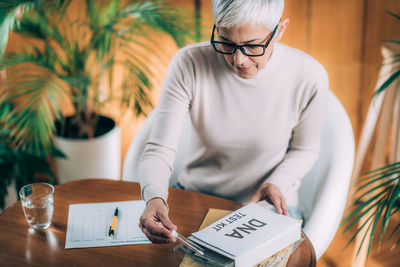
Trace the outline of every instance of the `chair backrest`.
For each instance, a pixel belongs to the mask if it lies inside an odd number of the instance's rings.
[[[320,258],[328,247],[336,233],[345,209],[350,183],[354,162],[355,149],[353,132],[350,120],[345,110],[339,101],[332,92],[329,95],[327,116],[321,138],[321,148],[319,156],[314,166],[303,179],[299,190],[300,208],[303,214],[304,220],[304,225],[303,229],[314,246],[317,258]]]
[[[346,112],[337,98],[331,92],[329,94],[327,118],[323,130],[321,140],[321,148],[318,160],[310,171],[303,180],[299,190],[300,206],[304,216],[304,230],[314,247],[318,259],[327,248],[332,240],[339,226],[344,210],[347,198],[350,182],[354,159],[354,139],[351,124]],[[138,181],[138,177],[137,173],[140,157],[144,149],[145,144],[150,134],[153,118],[151,113],[137,134],[128,150],[124,162],[122,180]],[[170,186],[175,182],[179,172],[182,161],[185,157],[186,149],[191,133],[189,118],[182,132],[174,164],[174,170],[170,182]]]
[[[139,130],[129,148],[125,156],[123,167],[122,180],[138,182],[138,170],[141,154],[143,153],[145,145],[150,135],[153,122],[154,111],[149,114],[142,126]],[[191,132],[191,124],[189,120],[189,114],[187,120],[182,131],[174,163],[173,172],[170,179],[170,185],[175,184],[180,171],[182,162],[185,157],[187,150],[187,144],[189,143]]]

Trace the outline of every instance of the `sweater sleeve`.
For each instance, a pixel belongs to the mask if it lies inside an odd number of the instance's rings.
[[[306,97],[304,97],[303,104],[301,109],[298,123],[294,128],[292,132],[292,137],[286,154],[283,159],[264,183],[271,183],[277,186],[285,196],[289,195],[295,191],[300,187],[301,180],[313,166],[318,157],[320,146],[320,138],[326,114],[326,110],[329,87],[328,75],[322,65],[316,72],[306,74],[311,75],[311,83],[308,85],[311,93]]]
[[[139,169],[139,179],[143,201],[147,202],[153,198],[159,197],[166,201],[168,194],[169,179],[173,170],[173,164],[181,132],[188,113],[190,104],[193,94],[192,90],[194,82],[194,66],[188,52],[185,48],[178,51],[171,61],[164,81],[158,105],[154,110],[154,119],[150,136],[146,143],[145,148],[140,160]]]

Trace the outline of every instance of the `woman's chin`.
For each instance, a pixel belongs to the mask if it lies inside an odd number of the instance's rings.
[[[248,68],[235,68],[235,72],[240,78],[247,79],[253,78],[257,73],[257,71],[250,67]]]

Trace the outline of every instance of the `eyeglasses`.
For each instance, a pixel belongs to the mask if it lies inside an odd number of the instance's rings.
[[[213,30],[211,38],[211,43],[216,51],[219,53],[223,54],[227,54],[231,55],[235,53],[238,48],[241,52],[247,56],[251,57],[255,57],[264,55],[265,51],[275,34],[277,30],[279,24],[277,25],[270,35],[270,36],[265,44],[266,45],[254,45],[250,44],[242,45],[237,45],[233,43],[229,43],[217,41],[214,40],[214,35],[216,27],[214,23],[214,25]]]

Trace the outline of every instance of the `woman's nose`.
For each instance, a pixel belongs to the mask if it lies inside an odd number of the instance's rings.
[[[236,50],[233,56],[234,57],[234,61],[235,65],[241,65],[247,61],[248,57],[244,54],[243,53],[240,49],[236,49]]]

